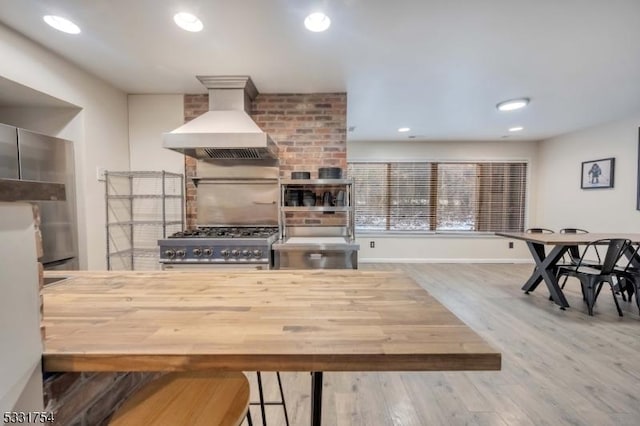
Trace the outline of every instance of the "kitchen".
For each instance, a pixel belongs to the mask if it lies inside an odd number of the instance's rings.
[[[104,224],[103,183],[96,179],[96,170],[145,170],[151,161],[155,168],[184,173],[183,156],[162,148],[158,135],[181,126],[187,117],[199,114],[193,110],[206,108],[206,102],[186,105],[183,93],[203,93],[194,75],[215,71],[211,69],[192,70],[187,78],[193,81],[189,90],[132,92],[157,94],[132,94],[107,83],[7,27],[2,27],[0,49],[6,59],[0,66],[3,93],[27,92],[20,102],[3,102],[1,110],[3,122],[74,141],[76,145],[76,168],[78,200],[79,247],[81,269],[104,269]],[[530,167],[528,223],[546,225],[557,229],[579,218],[585,228],[639,232],[637,214],[634,208],[636,188],[638,105],[628,101],[601,107],[608,115],[585,122],[574,122],[558,136],[546,135],[513,143],[519,136],[504,140],[502,127],[484,141],[468,141],[463,137],[436,137],[417,143],[393,133],[386,133],[384,140],[396,140],[392,147],[384,141],[356,141],[358,129],[344,135],[345,160],[406,159],[413,158],[459,160],[478,159],[526,159]],[[494,237],[374,235],[359,234],[359,266],[379,267],[378,262],[436,262],[432,265],[421,265],[431,274],[442,274],[437,262],[531,262],[524,244],[509,250],[505,241]],[[576,172],[582,160],[616,156],[616,187],[606,191],[581,191],[576,184]],[[605,10],[592,14],[610,17],[607,28],[633,28],[634,4],[626,2],[614,18]],[[347,108],[354,104],[358,91],[372,94],[376,85],[363,77],[347,90]],[[264,99],[286,91],[264,88],[269,79],[243,66],[236,73],[252,75]],[[621,78],[616,80],[617,93],[625,93],[638,100],[636,80]],[[364,397],[369,403],[357,403],[354,395],[341,408],[384,405],[384,398],[373,395]],[[604,52],[608,38],[584,37],[592,42],[593,52],[608,58]],[[561,73],[560,81],[567,82],[573,68],[570,63],[565,68],[545,66]],[[274,122],[266,131],[276,138],[288,131]],[[442,300],[447,300],[447,293],[437,283],[430,290]],[[517,409],[513,408],[515,419],[534,416],[525,408]],[[583,73],[594,72],[599,61],[595,59],[581,68]],[[193,43],[177,32],[172,33],[182,47]],[[405,386],[416,393],[420,388],[418,383],[407,377]],[[595,96],[576,109],[603,102],[603,97]],[[513,265],[514,271],[529,272],[530,265]],[[371,376],[368,386],[379,387],[381,378]],[[493,94],[487,110],[504,97]],[[333,383],[346,392],[348,379],[340,377],[345,383]],[[613,64],[632,60],[629,52],[624,59],[607,61]],[[636,64],[626,66],[630,74],[637,75]],[[377,98],[370,101],[372,107],[386,103]],[[470,378],[477,388],[486,389],[485,384]],[[497,394],[496,399],[507,405],[509,400]],[[447,376],[447,380],[462,386],[454,377]],[[451,401],[445,394],[440,394],[440,401]],[[271,62],[256,54],[263,65]],[[606,201],[594,207],[594,198]],[[628,206],[610,210],[606,205]],[[532,93],[532,110],[538,107]],[[605,77],[598,75],[592,79],[606,81]],[[258,9],[264,16],[273,12]],[[428,94],[422,94],[418,99],[429,99]],[[345,92],[342,87],[329,92]],[[592,22],[591,28],[599,27],[598,22]],[[406,82],[414,88],[416,80]],[[561,201],[572,199],[570,206]],[[309,43],[318,44],[317,39],[310,39]],[[306,79],[315,74],[306,71]],[[465,320],[464,312],[455,312]],[[30,18],[34,24],[40,17]]]

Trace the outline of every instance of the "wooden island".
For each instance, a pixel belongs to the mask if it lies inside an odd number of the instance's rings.
[[[48,371],[177,371],[211,369],[229,371],[313,371],[312,424],[320,424],[322,371],[401,371],[500,370],[501,355],[407,275],[395,272],[348,270],[292,270],[285,271],[194,272],[188,271],[136,272],[47,272],[45,278],[68,277],[44,288],[44,321],[47,331],[44,354],[44,368]]]

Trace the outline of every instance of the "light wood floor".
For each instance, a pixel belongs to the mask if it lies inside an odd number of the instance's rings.
[[[609,288],[604,288],[596,304],[593,318],[588,315],[576,281],[568,281],[565,293],[571,307],[564,312],[548,300],[548,292],[543,285],[528,296],[519,289],[531,272],[533,265],[520,264],[363,264],[360,269],[400,269],[410,274],[428,291],[502,353],[502,370],[498,372],[324,373],[323,425],[334,426],[360,425],[364,426],[387,425],[407,426],[418,425],[640,425],[640,319],[635,303],[621,302],[625,317],[618,318]],[[309,425],[310,374],[306,373],[282,373],[291,425]],[[278,394],[274,373],[263,373],[263,382],[269,398],[275,400]],[[281,406],[266,407],[269,426],[284,425]],[[254,424],[261,425],[260,408],[254,405],[251,409]],[[252,386],[252,400],[257,401],[255,382]]]

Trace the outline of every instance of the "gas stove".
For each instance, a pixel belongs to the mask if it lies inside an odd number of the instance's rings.
[[[267,269],[272,265],[271,244],[278,238],[279,232],[278,227],[260,226],[246,226],[230,227],[224,226],[206,227],[197,228],[176,233],[163,240],[158,241],[160,248],[160,261],[166,268],[169,264],[172,269],[177,265],[194,265],[205,266],[232,265],[237,267],[246,266],[260,266]]]
[[[278,233],[278,227],[255,227],[202,227],[190,230],[180,231],[168,237],[171,238],[211,238],[215,239],[232,238],[268,238]]]

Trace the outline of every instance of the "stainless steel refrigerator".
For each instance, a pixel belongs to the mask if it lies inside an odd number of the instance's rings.
[[[79,269],[78,256],[75,181],[73,153],[73,145],[71,141],[44,135],[0,123],[0,178],[5,183],[5,187],[18,189],[23,185],[39,182],[64,185],[65,200],[53,199],[41,199],[46,197],[23,195],[25,201],[30,201],[39,206],[41,218],[41,227],[44,255],[40,260],[46,269]],[[26,194],[26,191],[17,190],[16,193]]]

